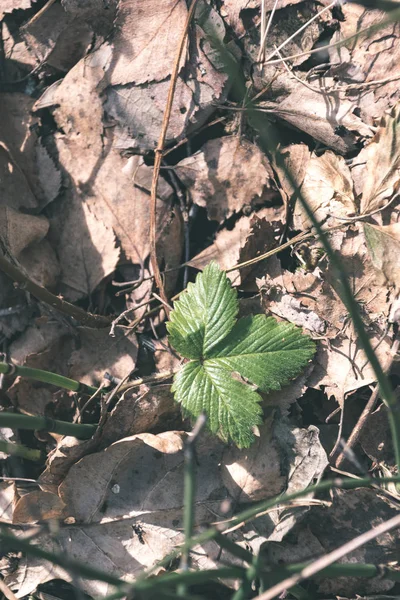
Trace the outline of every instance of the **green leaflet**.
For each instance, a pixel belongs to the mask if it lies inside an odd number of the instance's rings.
[[[314,354],[315,348],[313,341],[298,328],[289,323],[278,323],[274,318],[263,315],[250,316],[237,321],[238,300],[229,280],[215,263],[210,263],[175,303],[167,328],[171,345],[184,357],[192,360],[184,365],[175,376],[172,389],[176,399],[182,406],[184,414],[194,419],[202,412],[206,413],[210,430],[225,440],[233,440],[238,447],[249,447],[254,440],[253,427],[262,423],[261,397],[251,386],[235,377],[236,373],[264,392],[276,390],[298,375]]]

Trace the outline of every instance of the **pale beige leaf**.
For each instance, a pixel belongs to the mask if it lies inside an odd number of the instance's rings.
[[[97,219],[85,203],[81,204],[77,201],[72,201],[65,219],[62,224],[61,233],[57,246],[57,252],[62,267],[61,280],[66,298],[71,301],[75,301],[80,298],[91,294],[101,282],[105,278],[114,271],[119,259],[119,250],[116,246],[115,236],[111,227],[107,227],[105,223]]]
[[[2,0],[0,7],[0,18],[2,19],[4,15],[10,13],[15,10],[21,9],[23,10],[31,8],[31,0]]]
[[[109,331],[84,328],[79,328],[80,336],[80,348],[74,351],[71,356],[69,363],[70,369],[70,377],[78,380],[90,385],[98,386],[103,380],[106,371],[112,376],[121,379],[130,374],[135,367],[138,348],[136,337],[133,332],[129,336],[116,332],[115,338],[110,338]]]
[[[377,226],[366,223],[364,225],[364,232],[372,262],[382,282],[391,285],[398,291],[400,288],[400,223],[396,223],[384,226]]]
[[[361,214],[368,214],[385,205],[399,189],[400,179],[400,107],[396,107],[389,116],[382,117],[378,130],[373,139],[363,152],[363,160],[367,162],[360,208]]]
[[[36,161],[38,172],[38,176],[43,192],[42,203],[41,201],[42,207],[53,201],[59,193],[61,185],[61,172],[56,168],[54,160],[51,158],[46,149],[42,144],[37,144],[36,149]]]
[[[187,6],[185,0],[165,0],[161,3],[157,0],[120,0],[113,42],[113,59],[108,74],[111,85],[131,83],[139,84],[166,79],[171,74],[177,49],[185,24],[187,12]],[[182,65],[185,58],[185,50],[182,59]]]
[[[322,156],[312,155],[301,187],[301,192],[320,224],[327,226],[339,224],[335,217],[347,217],[355,213],[355,207],[352,189],[351,174],[343,158],[336,155],[331,151],[327,151]],[[312,225],[299,200],[296,203],[293,217],[295,228],[300,230],[309,229]]]
[[[12,521],[12,516],[14,503],[15,491],[15,487],[13,483],[2,481],[0,483],[0,518],[5,521],[10,522]]]
[[[200,151],[191,157],[181,160],[175,169],[178,176],[190,190],[193,202],[207,209],[209,219],[221,222],[236,212],[242,210],[245,205],[251,205],[253,201],[261,201],[273,193],[273,173],[265,154],[255,145],[237,136],[231,136],[208,141]]]

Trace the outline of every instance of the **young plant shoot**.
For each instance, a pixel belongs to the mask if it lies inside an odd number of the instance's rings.
[[[225,441],[231,440],[240,448],[249,447],[254,440],[253,428],[262,423],[261,398],[255,388],[265,392],[279,389],[299,374],[315,353],[315,343],[297,327],[289,323],[278,323],[274,318],[263,315],[248,316],[237,320],[239,305],[236,292],[224,271],[220,270],[216,263],[212,262],[197,276],[194,284],[190,283],[175,304],[168,323],[169,341],[178,353],[188,360],[174,377],[173,389],[176,401],[181,404],[184,415],[194,420],[203,412],[207,415],[209,429]],[[240,374],[241,380],[233,374]]]

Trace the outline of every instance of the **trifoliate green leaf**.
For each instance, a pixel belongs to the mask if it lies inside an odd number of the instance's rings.
[[[226,441],[231,439],[240,447],[248,447],[254,439],[253,428],[261,422],[260,396],[252,387],[238,378],[236,374],[265,392],[278,389],[300,373],[315,351],[314,343],[295,326],[287,323],[278,323],[274,318],[263,315],[250,316],[236,321],[238,302],[229,280],[215,263],[210,263],[175,303],[168,328],[170,341],[176,350],[186,358],[195,359],[185,364],[175,376],[173,387],[175,398],[182,406],[184,413],[194,419],[205,411],[210,430]]]

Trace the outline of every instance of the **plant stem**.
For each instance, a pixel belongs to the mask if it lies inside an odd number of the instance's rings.
[[[1,362],[0,363],[0,373],[7,375],[12,375],[26,377],[38,381],[51,384],[61,388],[76,392],[83,392],[91,395],[97,392],[98,388],[84,384],[72,379],[47,371]]]
[[[0,451],[11,456],[15,456],[29,460],[34,461],[38,461],[42,459],[43,455],[41,451],[36,449],[32,449],[22,445],[1,440],[0,441]]]
[[[46,417],[34,416],[10,413],[6,412],[0,412],[0,426],[19,429],[34,430],[39,430],[57,433],[61,435],[73,436],[79,439],[88,439],[93,436],[97,428],[97,425],[87,424],[76,424],[57,420]]]

